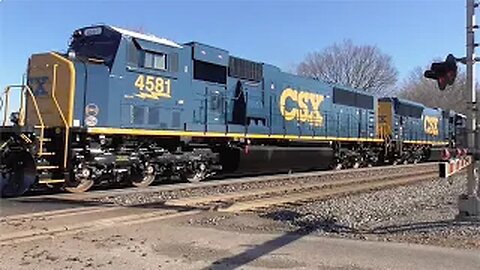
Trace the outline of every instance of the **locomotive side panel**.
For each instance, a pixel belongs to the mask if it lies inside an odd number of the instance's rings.
[[[228,81],[227,77],[228,65],[228,51],[198,43],[192,42],[184,45],[189,54],[188,60],[191,64],[191,71],[188,78],[189,86],[186,91],[190,92],[192,111],[189,115],[189,119],[186,125],[188,131],[205,132],[218,132],[227,133],[227,127],[228,121],[226,112],[228,101]]]
[[[181,128],[181,113],[188,104],[188,88],[179,69],[179,65],[181,49],[172,47],[162,44],[157,44],[132,37],[124,37],[117,57],[118,64],[114,66],[110,80],[112,97],[110,104],[116,108],[112,112],[117,121],[110,121],[110,126],[115,128],[142,129],[160,129],[177,130]]]
[[[350,138],[356,138],[360,141],[364,140],[367,141],[376,140],[377,110],[378,105],[377,100],[374,96],[347,88],[336,86],[333,89],[333,104],[331,112],[332,116],[337,118],[338,136]]]
[[[444,123],[442,114],[441,110],[429,108],[425,108],[422,115],[423,120],[423,124],[420,130],[424,129],[423,130],[424,140],[433,142],[438,143],[445,142],[445,132],[444,127],[445,123]]]
[[[326,136],[325,127],[325,113],[331,105],[331,87],[320,82],[309,80],[288,74],[282,72],[278,86],[275,90],[276,100],[273,104],[274,111],[280,119],[280,123],[284,128],[284,132],[289,135],[308,136]]]
[[[106,66],[93,64],[76,62],[75,65],[76,83],[74,115],[72,126],[77,127],[108,126],[111,122],[115,123],[116,118],[112,116],[111,110],[113,110],[109,103],[112,95],[110,92],[110,82],[109,78],[110,72]]]

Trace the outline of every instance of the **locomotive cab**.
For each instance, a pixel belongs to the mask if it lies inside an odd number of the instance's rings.
[[[113,65],[121,39],[121,34],[108,27],[102,26],[95,27],[91,27],[77,30],[73,33],[69,47],[69,55],[77,59],[82,62],[96,63],[105,65],[111,69]]]
[[[35,112],[35,107],[31,105],[33,97],[27,97],[25,124],[29,126],[44,126],[50,128],[55,127],[66,128],[83,126],[85,119],[84,110],[89,109],[82,103],[88,96],[89,92],[108,91],[108,74],[113,66],[121,38],[121,34],[107,27],[100,26],[77,30],[73,33],[67,56],[53,52],[33,55],[30,59],[28,69],[28,85],[32,91],[40,110],[39,112],[43,119],[39,119]],[[93,89],[91,85],[98,85]],[[88,119],[92,122],[97,119]]]

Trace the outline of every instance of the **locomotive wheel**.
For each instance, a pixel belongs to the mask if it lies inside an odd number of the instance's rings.
[[[94,180],[91,177],[91,173],[89,169],[88,168],[87,168],[80,169],[80,172],[75,173],[75,176],[73,180],[68,182],[65,188],[66,191],[74,193],[79,193],[88,191],[94,184]]]
[[[184,179],[189,182],[194,183],[200,182],[200,181],[205,179],[207,175],[206,172],[207,172],[205,164],[202,163],[198,165],[194,171],[188,172],[183,175]]]
[[[146,187],[150,185],[154,182],[155,178],[155,170],[153,166],[149,165],[145,170],[145,173],[142,174],[137,177],[132,177],[132,178],[131,182],[133,186],[140,187]]]
[[[200,172],[196,172],[192,174],[185,175],[185,180],[191,183],[195,183],[199,182],[205,178],[204,174]]]
[[[0,174],[0,197],[10,197],[19,196],[26,192],[34,183],[36,180],[36,169],[35,162],[31,154],[26,151],[19,151],[17,152],[11,152],[7,153],[2,162],[5,169],[5,171]]]

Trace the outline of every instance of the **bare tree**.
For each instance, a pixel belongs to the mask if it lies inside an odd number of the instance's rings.
[[[347,86],[369,92],[373,94],[384,95],[391,93],[397,80],[398,72],[392,63],[391,57],[381,52],[378,47],[366,45],[360,46],[354,45],[351,40],[347,40],[339,44],[335,43],[319,52],[313,52],[308,54],[302,63],[297,66],[297,74],[328,82]]]
[[[454,110],[458,112],[465,113],[467,108],[465,95],[466,93],[466,79],[465,72],[459,69],[459,72],[453,85],[449,86],[443,91],[439,90],[436,82],[430,79],[426,79],[423,74],[427,67],[424,68],[418,67],[411,71],[408,77],[402,83],[398,96],[409,100],[421,103],[429,107],[435,107]]]

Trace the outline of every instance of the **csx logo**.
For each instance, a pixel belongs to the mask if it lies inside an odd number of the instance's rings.
[[[424,127],[425,133],[430,135],[437,136],[439,133],[438,127],[438,123],[439,119],[436,117],[429,116],[425,116],[424,121]]]
[[[30,77],[29,79],[31,86],[32,87],[34,96],[44,96],[48,95],[48,91],[44,88],[46,88],[45,85],[48,82],[49,78],[50,77],[44,76],[40,77]]]
[[[388,123],[387,122],[387,115],[383,115],[379,114],[378,117],[378,122],[382,124]]]
[[[320,106],[324,99],[324,96],[319,94],[303,91],[298,91],[294,89],[288,88],[281,93],[280,99],[280,111],[285,120],[290,121],[295,119],[300,122],[304,122],[309,123],[316,126],[323,126],[323,117],[320,112]],[[289,99],[293,106],[286,106]]]

